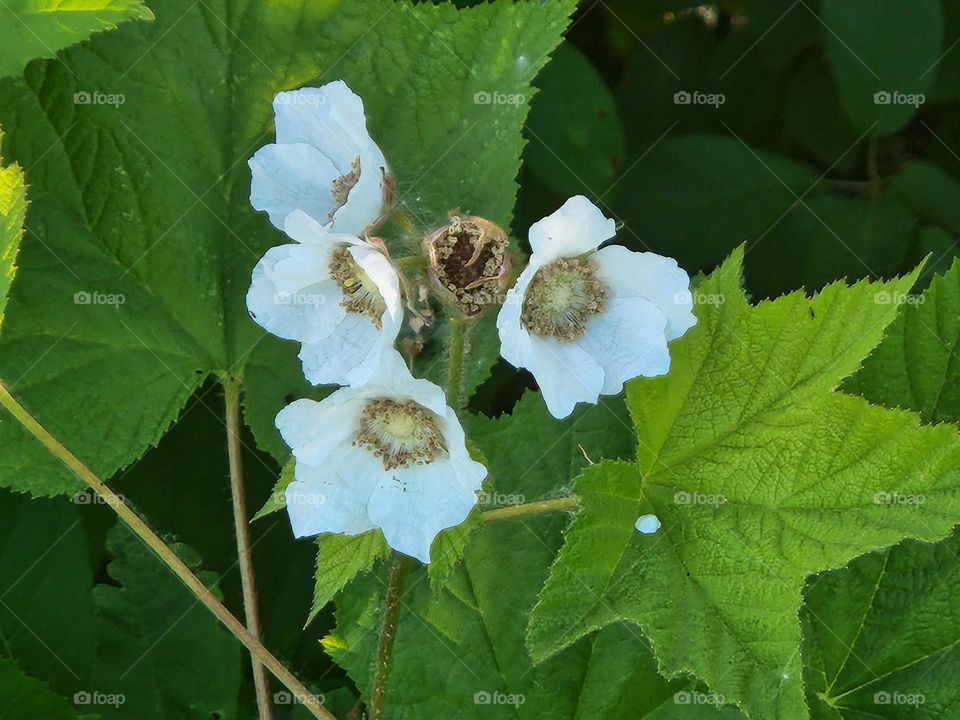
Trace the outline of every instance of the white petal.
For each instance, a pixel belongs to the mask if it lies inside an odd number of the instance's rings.
[[[273,225],[283,230],[285,218],[295,210],[301,210],[320,221],[327,222],[329,214],[336,205],[331,190],[331,183],[342,174],[327,157],[311,145],[303,144],[272,144],[261,148],[248,162],[252,175],[250,202],[255,209],[267,212]]]
[[[601,210],[583,196],[576,196],[571,198],[557,211],[534,224],[529,231],[529,240],[534,255],[540,264],[546,264],[560,258],[578,256],[596,249],[602,243],[614,237],[616,230],[616,222],[604,216]]]
[[[364,404],[356,399],[357,392],[350,388],[342,388],[321,401],[300,399],[283,408],[276,417],[275,424],[285,442],[292,450],[296,458],[316,467],[326,464],[339,447],[352,445]]]
[[[384,474],[382,463],[366,450],[346,445],[330,461],[320,466],[313,466],[298,460],[295,469],[295,480],[286,489],[286,505],[295,537],[305,537],[327,532],[357,535],[374,527],[368,514],[368,501]]]
[[[384,207],[384,192],[385,175],[388,171],[385,158],[377,145],[372,143],[361,152],[359,161],[360,173],[357,182],[347,195],[346,203],[335,211],[330,229],[336,232],[362,234],[364,230],[382,215]]]
[[[351,163],[371,142],[367,129],[362,100],[342,81],[335,81],[318,88],[306,88],[280,93],[273,99],[277,142],[282,144],[305,143],[312,145],[332,160],[339,170],[338,176],[349,172]]]
[[[602,394],[616,394],[622,390],[624,382],[638,376],[651,377],[665,374],[669,371],[670,360],[665,333],[667,318],[657,306],[644,298],[613,298],[607,301],[607,308],[605,312],[589,320],[586,326],[586,335],[575,342],[590,355],[604,370]]]
[[[251,284],[246,297],[247,306],[252,318],[268,332],[282,338],[304,342],[314,342],[329,335],[345,313],[339,303],[343,295],[329,273],[329,247],[287,244],[269,249],[252,271]]]
[[[598,276],[617,297],[643,297],[655,303],[668,318],[667,339],[671,340],[681,336],[697,322],[692,310],[692,296],[689,290],[690,278],[674,259],[647,252],[633,252],[621,246],[609,246],[598,251],[593,257],[598,266]]]
[[[379,366],[374,373],[372,382],[357,390],[364,398],[387,397],[403,401],[412,400],[443,418],[448,410],[443,389],[428,380],[413,377],[403,357],[395,349],[391,348],[384,351]]]
[[[289,237],[299,243],[311,245],[360,245],[373,247],[367,242],[353,234],[332,232],[326,225],[322,224],[301,210],[295,210],[286,217],[282,228]]]
[[[541,266],[532,257],[530,262],[526,268],[522,271],[513,287],[507,292],[504,302],[498,314],[496,323],[501,344],[501,356],[516,367],[524,367],[522,357],[522,349],[525,345],[524,337],[528,336],[527,331],[522,327],[521,320],[524,298],[528,287],[534,275]]]
[[[473,477],[461,478],[453,462],[446,457],[429,464],[387,472],[370,498],[368,508],[369,518],[380,528],[391,547],[426,563],[430,562],[430,547],[437,534],[445,528],[456,526],[464,521],[477,500]]]
[[[558,419],[566,418],[572,411],[577,402],[596,402],[603,386],[603,371],[595,360],[586,352],[573,343],[563,343],[532,336],[521,324],[522,303],[527,287],[540,266],[532,257],[531,263],[521,274],[516,284],[508,293],[497,319],[498,332],[501,342],[501,356],[515,367],[528,369],[535,377],[550,413]]]
[[[348,312],[329,336],[317,342],[303,344],[299,356],[306,379],[314,385],[335,384],[357,386],[366,384],[375,373],[382,353],[391,347],[393,339],[387,339],[384,333],[375,326],[368,315]]]
[[[533,375],[540,389],[550,414],[557,419],[563,419],[570,415],[578,402],[596,403],[603,387],[604,373],[597,361],[575,343],[539,338],[527,334],[520,342],[523,364]]]
[[[386,306],[386,310],[381,317],[383,333],[389,337],[391,343],[396,339],[402,324],[403,310],[399,284],[399,277],[394,267],[386,257],[377,249],[369,245],[353,245],[348,249],[354,260],[376,286]]]

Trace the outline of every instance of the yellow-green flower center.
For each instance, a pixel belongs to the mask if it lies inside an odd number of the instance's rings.
[[[331,195],[335,204],[328,214],[327,222],[332,222],[337,211],[347,203],[348,197],[350,192],[359,180],[361,170],[360,165],[360,157],[358,156],[351,163],[351,167],[350,171],[334,179],[331,185]]]
[[[556,339],[566,342],[573,341],[585,335],[587,321],[606,310],[607,290],[597,276],[597,267],[592,260],[585,258],[564,258],[553,262],[537,270],[526,291],[520,321],[528,331],[539,337]]]
[[[368,401],[362,410],[356,444],[366,448],[381,460],[386,470],[428,464],[437,458],[444,450],[443,437],[438,425],[436,415],[416,402],[380,398]]]
[[[368,315],[377,328],[381,327],[382,317],[386,309],[386,304],[377,286],[354,259],[347,246],[341,246],[332,252],[330,262],[330,273],[345,296],[341,302],[348,312]]]

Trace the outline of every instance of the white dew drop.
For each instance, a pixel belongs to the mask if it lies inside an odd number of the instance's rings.
[[[661,526],[660,518],[653,514],[647,514],[639,517],[635,524],[636,529],[641,533],[647,535],[655,534]]]

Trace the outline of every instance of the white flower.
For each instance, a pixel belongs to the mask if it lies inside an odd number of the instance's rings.
[[[295,536],[302,537],[325,533],[359,534],[379,527],[392,548],[428,563],[431,543],[441,530],[462,523],[476,502],[476,495],[487,472],[483,465],[472,460],[466,449],[464,432],[453,410],[446,405],[443,391],[433,383],[412,376],[396,350],[385,355],[374,382],[362,388],[342,388],[320,402],[301,398],[277,414],[276,425],[295,456],[295,479],[286,489],[287,508]]]
[[[317,88],[305,88],[277,94],[273,102],[277,142],[260,149],[249,161],[252,177],[250,201],[253,207],[267,212],[272,223],[282,230],[287,216],[295,210],[302,210],[321,223],[331,232],[359,235],[382,214],[385,197],[389,194],[388,170],[383,154],[368,134],[362,101],[344,82],[339,80]]]
[[[384,353],[391,352],[402,323],[403,311],[397,272],[388,259],[375,245],[351,235],[329,233],[316,221],[301,211],[294,211],[286,220],[284,231],[298,243],[271,247],[254,268],[246,302],[252,318],[267,331],[282,338],[301,342],[300,356],[305,377],[313,384],[340,384],[359,385],[368,381],[376,370]]]
[[[670,361],[666,342],[679,337],[695,324],[688,276],[673,259],[650,253],[633,252],[617,245],[598,250],[599,245],[615,235],[617,225],[582,195],[569,199],[558,211],[534,224],[528,233],[533,256],[509,293],[497,319],[502,356],[514,366],[526,368],[534,375],[550,413],[558,419],[569,416],[577,402],[596,402],[599,396],[619,393],[626,381],[638,376],[650,377],[667,373]]]

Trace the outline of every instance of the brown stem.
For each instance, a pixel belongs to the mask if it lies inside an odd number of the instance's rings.
[[[394,553],[384,610],[384,614],[378,646],[373,689],[370,705],[370,720],[382,720],[390,667],[400,612],[403,586],[409,569],[409,559],[398,553]]]
[[[243,477],[242,448],[240,437],[240,384],[232,378],[222,378],[222,384],[224,388],[232,503],[245,615],[247,629],[258,640],[263,639],[259,617],[254,567],[252,562],[249,523]],[[251,664],[260,720],[272,720],[273,716],[268,675],[264,666],[251,654]]]

